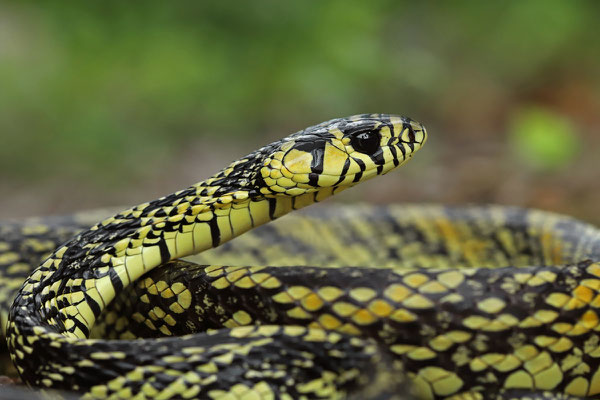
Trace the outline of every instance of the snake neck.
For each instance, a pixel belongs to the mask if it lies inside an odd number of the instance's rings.
[[[255,227],[332,195],[336,189],[328,188],[296,196],[289,196],[272,193],[259,186],[261,182],[260,165],[256,159],[261,157],[262,150],[235,162],[209,179],[157,200],[133,207],[103,221],[75,237],[55,251],[27,280],[16,299],[11,319],[19,322],[18,312],[37,315],[25,322],[31,327],[41,326],[68,337],[86,338],[100,313],[114,298],[117,293],[152,269],[171,260],[198,253],[221,244]]]

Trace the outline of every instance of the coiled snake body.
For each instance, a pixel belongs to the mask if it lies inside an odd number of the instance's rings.
[[[18,292],[8,317],[7,338],[10,354],[23,380],[30,385],[78,391],[85,398],[207,398],[218,399],[369,398],[404,398],[403,379],[407,377],[417,398],[541,398],[598,396],[600,392],[600,344],[598,310],[600,303],[600,265],[588,260],[600,260],[600,234],[595,228],[565,217],[513,208],[413,206],[322,208],[299,217],[291,216],[209,251],[248,230],[377,175],[384,174],[411,158],[427,139],[423,126],[406,118],[376,114],[332,120],[284,138],[242,158],[209,179],[174,194],[127,210],[84,230],[61,245],[34,270]],[[10,283],[27,268],[27,262],[18,262],[15,247],[26,248],[23,240],[0,242],[0,262]],[[30,248],[50,233],[17,224],[5,232],[29,231]],[[176,260],[199,252],[198,265]]]

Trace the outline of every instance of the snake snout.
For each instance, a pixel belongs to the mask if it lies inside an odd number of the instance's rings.
[[[426,142],[427,138],[427,132],[425,126],[419,122],[406,118],[404,128],[402,132],[400,137],[401,141],[407,143],[411,143],[422,146]]]
[[[424,125],[420,123],[416,123],[417,127],[416,128],[413,126],[416,132],[421,132],[422,134],[420,142],[417,142],[422,145],[427,141],[428,136],[427,131]]]

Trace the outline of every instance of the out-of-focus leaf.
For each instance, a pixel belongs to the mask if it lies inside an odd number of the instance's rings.
[[[568,120],[548,110],[537,107],[530,107],[517,112],[512,120],[509,138],[511,147],[518,158],[522,160],[525,164],[540,170],[555,170],[566,166],[573,160],[578,151],[580,144],[574,128]]]

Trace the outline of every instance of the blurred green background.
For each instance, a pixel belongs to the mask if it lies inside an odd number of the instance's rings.
[[[497,203],[530,206],[568,213],[600,224],[600,167],[600,47],[597,40],[600,2],[539,0],[489,2],[329,1],[284,2],[259,0],[254,2],[86,2],[38,1],[0,2],[0,214],[2,218],[67,212],[94,207],[134,204],[165,194],[207,177],[232,160],[273,139],[330,118],[368,112],[402,113],[425,123],[431,136],[426,148],[401,171],[342,194],[340,201],[397,202]]]

